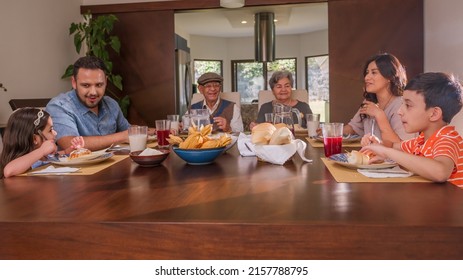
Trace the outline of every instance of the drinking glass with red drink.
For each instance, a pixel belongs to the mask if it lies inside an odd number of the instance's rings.
[[[325,157],[330,157],[331,155],[338,154],[342,152],[342,143],[343,127],[343,123],[325,123],[323,124],[322,125],[322,130],[324,143],[324,147]]]
[[[155,123],[157,139],[158,143],[158,147],[163,148],[167,148],[169,147],[169,143],[166,138],[169,138],[170,130],[170,120],[156,120]]]

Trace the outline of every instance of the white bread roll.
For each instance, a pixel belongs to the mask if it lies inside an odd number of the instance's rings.
[[[261,123],[255,126],[254,126],[251,132],[251,141],[254,145],[255,144],[267,145],[269,142],[273,133],[274,133],[276,129],[274,125],[270,123]]]
[[[284,123],[278,123],[274,125],[276,129],[283,128],[281,127],[286,127],[288,126]]]
[[[273,134],[269,142],[269,145],[282,145],[291,143],[292,137],[292,133],[285,125],[284,127],[278,128]]]
[[[348,163],[352,164],[361,165],[365,165],[369,164],[369,156],[358,151],[354,150],[352,152],[348,153],[347,157]]]

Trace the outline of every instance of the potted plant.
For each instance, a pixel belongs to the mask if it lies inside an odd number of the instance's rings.
[[[92,17],[91,13],[87,12],[83,17],[84,21],[79,23],[71,23],[69,30],[70,35],[74,35],[74,44],[77,54],[81,53],[82,46],[85,46],[86,51],[85,56],[95,56],[101,58],[105,64],[108,71],[108,80],[118,89],[122,92],[122,76],[112,73],[113,64],[109,57],[109,50],[111,49],[119,55],[121,45],[118,37],[111,34],[114,24],[119,19],[114,15],[103,15],[96,17]],[[128,108],[130,104],[130,100],[128,95],[126,95],[122,98],[109,87],[105,90],[118,102],[124,115],[127,116]],[[67,68],[61,78],[67,78],[72,76],[73,66],[71,63]]]

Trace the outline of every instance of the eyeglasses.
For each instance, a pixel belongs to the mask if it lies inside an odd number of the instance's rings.
[[[209,83],[205,85],[203,85],[206,89],[219,88],[221,87],[221,84],[219,83]]]

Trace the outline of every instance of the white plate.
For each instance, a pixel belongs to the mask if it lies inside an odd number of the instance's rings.
[[[343,140],[342,141],[343,143],[347,143],[360,142],[360,141],[362,137],[358,135],[349,135],[347,136],[343,136]],[[316,139],[315,140],[320,142],[324,142],[324,141],[322,136],[318,136],[314,138]]]
[[[114,153],[108,152],[104,152],[106,153],[99,153],[101,154],[95,153],[97,157],[85,158],[81,157],[74,159],[68,159],[65,157],[58,160],[54,159],[49,161],[51,163],[55,165],[68,166],[82,165],[86,165],[98,163],[106,160],[112,157]]]
[[[345,153],[341,153],[343,154],[338,154],[330,156],[329,159],[334,162],[340,165],[353,169],[381,169],[390,168],[394,167],[398,165],[397,163],[391,161],[387,162],[370,164],[366,165],[352,164],[347,162],[347,154]]]

